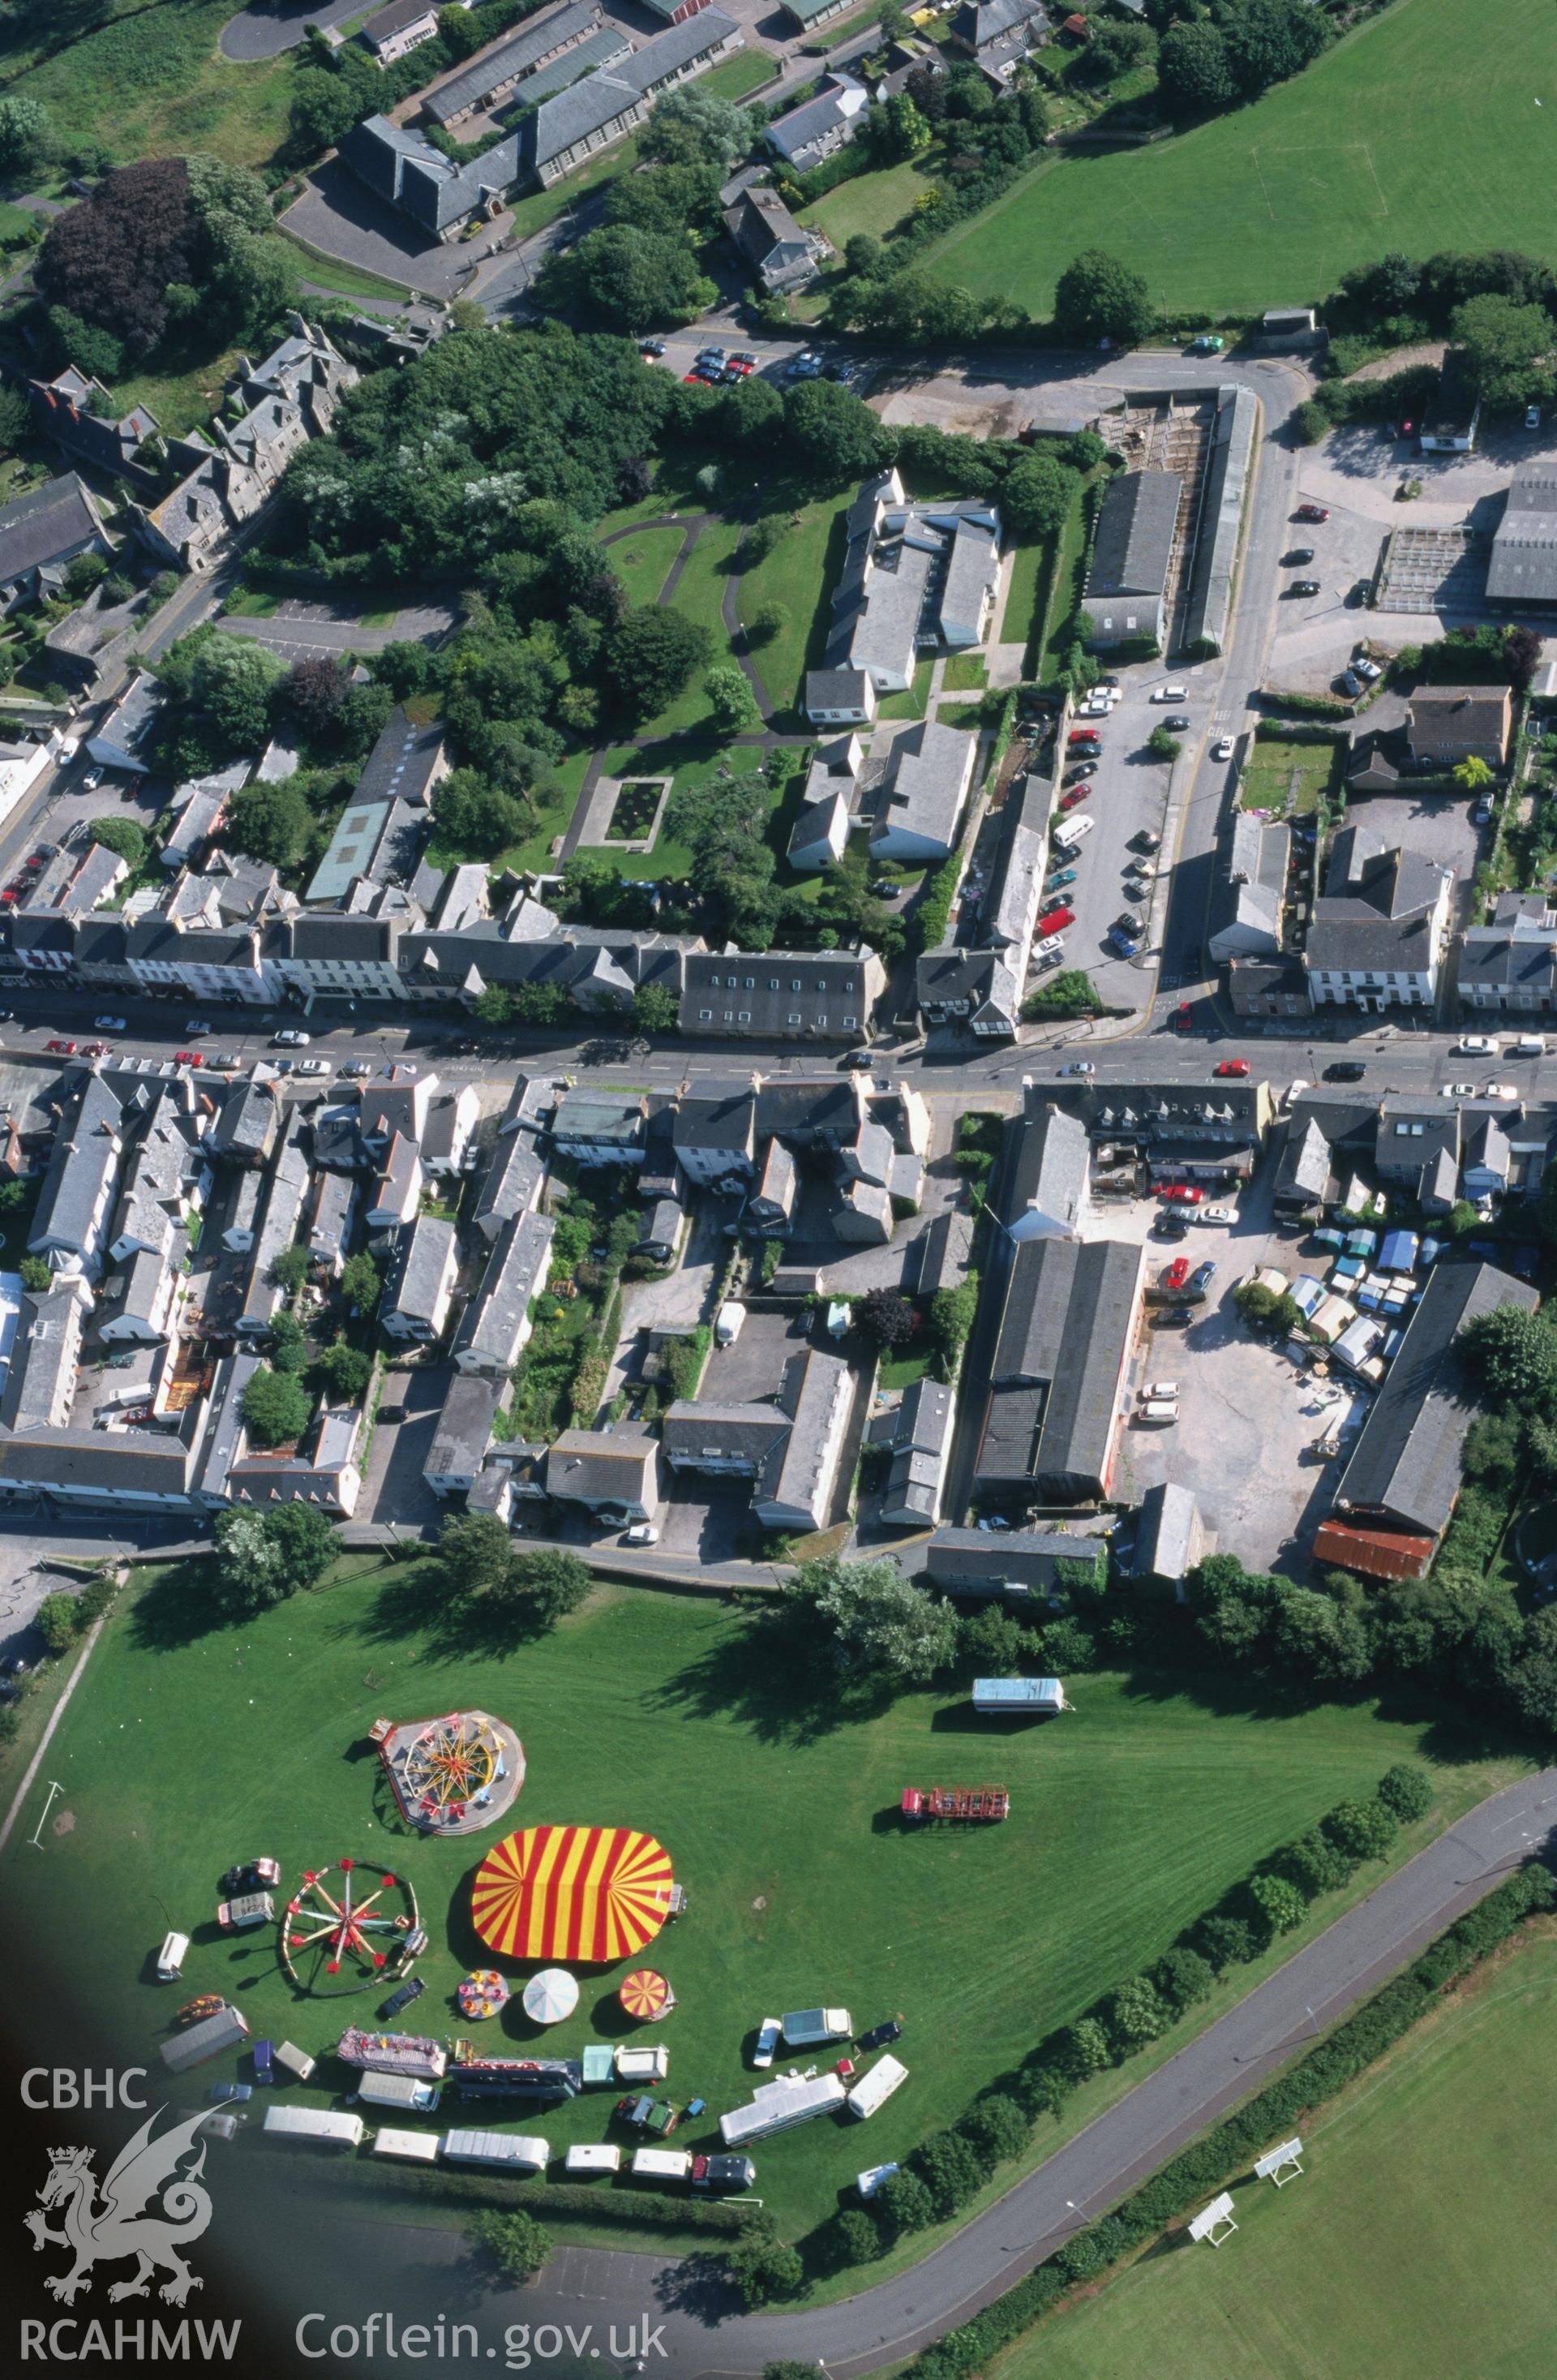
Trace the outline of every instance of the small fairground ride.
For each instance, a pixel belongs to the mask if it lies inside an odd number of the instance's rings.
[[[380,1865],[343,1857],[326,1866],[304,1870],[297,1889],[284,1906],[279,1924],[277,1957],[296,1990],[315,1997],[344,1996],[381,1985],[386,1969],[404,1974],[427,1945],[427,1935],[419,1925],[415,1890],[407,1878],[384,1871]]]
[[[1008,1790],[1000,1785],[984,1784],[973,1786],[934,1786],[904,1788],[900,1801],[900,1815],[906,1819],[917,1822],[937,1820],[957,1823],[996,1823],[1007,1818],[1010,1804]]]
[[[431,1719],[398,1724],[380,1718],[369,1731],[401,1814],[408,1825],[426,1834],[455,1837],[484,1829],[510,1809],[524,1781],[525,1763],[522,1743],[512,1729],[485,1711],[468,1708]]]

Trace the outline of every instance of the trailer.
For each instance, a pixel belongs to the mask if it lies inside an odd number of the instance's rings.
[[[483,2097],[519,2097],[539,2106],[556,2105],[577,2095],[583,2087],[582,2061],[487,2058],[477,2057],[466,2041],[456,2041],[448,2076],[451,2085],[462,2095]]]
[[[439,2138],[435,2133],[385,2128],[380,2129],[373,2141],[373,2155],[425,2164],[436,2163],[439,2153]]]
[[[298,2082],[306,2083],[313,2074],[316,2061],[312,2056],[302,2051],[289,2042],[284,2041],[273,2049],[273,2062]]]
[[[370,2070],[363,2073],[356,2094],[357,2100],[365,2106],[389,2107],[425,2112],[434,2111],[440,2103],[441,2088],[437,2083],[406,2075],[388,2074]]]
[[[424,2081],[441,2081],[449,2060],[443,2044],[430,2037],[351,2027],[343,2034],[336,2052],[344,2063],[365,2070],[412,2076]]]
[[[623,2082],[645,2082],[664,2080],[668,2074],[668,2050],[664,2045],[630,2046],[618,2045],[615,2050],[615,2075]]]
[[[996,1784],[964,1787],[908,1787],[903,1790],[900,1804],[901,1815],[915,1820],[941,1820],[973,1823],[1004,1821],[1009,1812],[1008,1790]]]
[[[491,2131],[454,2130],[445,2134],[440,2147],[444,2163],[454,2165],[484,2165],[528,2172],[541,2171],[550,2159],[549,2143],[538,2136],[505,2135]]]
[[[908,2078],[908,2070],[890,2053],[881,2056],[847,2095],[847,2105],[853,2117],[864,2119],[873,2116]]]
[[[1060,1682],[1052,1678],[1020,1678],[979,1679],[973,1682],[972,1695],[974,1711],[984,1715],[1048,1718],[1068,1708]]]
[[[161,2046],[160,2054],[168,2071],[179,2075],[240,2045],[249,2037],[250,2028],[241,2011],[224,2005],[216,2011]]]
[[[816,2008],[786,2013],[780,2020],[783,2037],[787,2045],[792,2047],[811,2046],[851,2038],[853,2031],[851,2014],[846,2009]]]
[[[719,2117],[719,2129],[726,2149],[736,2148],[823,2115],[839,2111],[845,2103],[844,2084],[835,2072],[806,2079],[784,2077],[756,2089],[749,2104]]]
[[[690,2175],[693,2160],[691,2153],[644,2147],[634,2151],[630,2170],[634,2177],[661,2181],[685,2182]]]
[[[339,2149],[360,2146],[366,2131],[359,2116],[296,2107],[272,2106],[266,2113],[262,2129],[265,2135],[301,2141],[321,2148]]]
[[[620,2170],[622,2155],[621,2148],[613,2143],[576,2143],[569,2147],[564,2162],[564,2171],[569,2174],[615,2173]]]

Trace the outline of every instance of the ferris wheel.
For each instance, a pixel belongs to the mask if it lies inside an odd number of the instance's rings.
[[[408,1881],[369,1864],[344,1858],[325,1867],[304,1871],[297,1892],[287,1901],[281,1917],[279,1952],[284,1970],[297,1989],[326,1997],[367,1989],[392,1961],[403,1968],[419,1947],[415,1894]]]

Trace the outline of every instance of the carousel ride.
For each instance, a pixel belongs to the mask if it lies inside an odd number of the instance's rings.
[[[304,1870],[298,1888],[282,1910],[277,1957],[294,1988],[316,1998],[346,1995],[381,1985],[386,1968],[404,1975],[427,1945],[427,1937],[419,1926],[415,1891],[408,1880],[369,1864],[344,1857],[326,1866]]]
[[[523,1784],[525,1764],[523,1746],[512,1729],[485,1711],[468,1708],[432,1719],[398,1724],[385,1718],[376,1721],[370,1733],[401,1814],[409,1825],[426,1834],[458,1836],[484,1828],[508,1811]]]

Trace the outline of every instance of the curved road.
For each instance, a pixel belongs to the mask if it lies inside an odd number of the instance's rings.
[[[310,7],[308,0],[258,0],[258,4],[245,8],[224,25],[218,42],[222,56],[234,63],[254,63],[271,60],[301,43],[309,26],[324,30],[365,12],[363,0],[324,0],[324,5]]]
[[[743,2313],[694,2266],[614,2251],[563,2248],[534,2286],[489,2292],[474,2316],[484,2339],[514,2324],[627,2328],[648,2310],[662,2330],[663,2362],[657,2353],[650,2368],[687,2380],[753,2374],[778,2358],[821,2363],[839,2380],[903,2360],[983,2309],[1086,2223],[1107,2209],[1404,1964],[1525,1858],[1551,1853],[1557,1836],[1557,1767],[1527,1778],[1478,1807],[962,2230],[911,2269],[840,2303],[787,2313]],[[392,2264],[400,2277],[392,2291],[398,2319],[430,2322],[453,2303],[464,2251],[460,2235],[418,2227],[346,2222],[347,2262],[376,2276]]]

